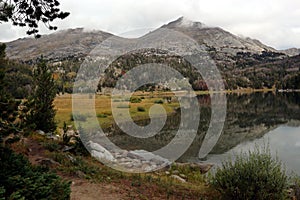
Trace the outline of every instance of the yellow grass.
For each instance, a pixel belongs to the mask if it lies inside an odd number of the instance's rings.
[[[174,93],[147,93],[137,92],[132,96],[141,98],[143,95],[144,99],[139,103],[129,103],[130,107],[129,110],[131,117],[135,120],[145,119],[149,118],[149,110],[154,104],[154,100],[162,100],[162,96],[174,96]],[[72,110],[72,95],[68,94],[64,94],[66,95],[57,96],[54,102],[55,107],[56,111],[56,121],[58,122],[58,126],[62,128],[64,121],[68,124],[74,124],[71,120]],[[98,120],[101,126],[108,126],[113,123],[113,118],[111,108],[111,97],[107,95],[96,95],[95,101],[95,105],[96,113],[98,117]],[[179,104],[176,100],[175,102],[160,104],[158,105],[162,105],[166,111],[167,115],[173,112],[175,107],[179,107]],[[141,107],[145,108],[145,112],[139,112],[136,107]],[[122,104],[122,102],[119,103]],[[84,99],[83,102],[84,104]],[[128,108],[123,108],[126,109]]]

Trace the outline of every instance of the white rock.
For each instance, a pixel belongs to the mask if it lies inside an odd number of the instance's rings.
[[[131,155],[136,155],[135,159],[137,159],[145,161],[151,161],[152,165],[155,164],[170,164],[172,163],[168,160],[160,156],[144,150],[137,150],[133,151],[130,151],[129,154]],[[133,157],[135,156],[131,156]]]
[[[104,159],[105,160],[113,162],[116,161],[116,160],[112,154],[106,149],[104,147],[97,143],[95,143],[91,141],[89,141],[89,144],[92,150],[91,151],[91,155],[97,159],[101,161],[102,160]]]
[[[37,133],[41,135],[45,135],[45,132],[41,130],[37,130]]]
[[[102,152],[97,151],[93,150],[92,149],[91,154],[92,156],[97,159],[101,161],[106,160],[112,162],[116,161],[115,160],[115,159],[112,155],[112,154],[107,151],[102,153]]]
[[[181,182],[185,183],[186,181],[186,180],[177,175],[171,175],[171,177]]]
[[[106,151],[107,151],[104,147],[97,143],[95,143],[91,141],[89,141],[89,144],[91,148],[92,149],[96,151],[104,153]]]

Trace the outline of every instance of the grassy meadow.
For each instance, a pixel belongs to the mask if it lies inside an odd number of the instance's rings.
[[[179,102],[174,97],[171,102],[167,102],[163,97],[172,97],[175,95],[170,92],[157,92],[149,93],[137,92],[130,98],[139,100],[136,102],[129,102],[129,108],[130,116],[135,120],[140,120],[149,118],[149,110],[153,105],[158,104],[164,107],[167,114],[171,114],[175,108],[179,107]],[[96,115],[98,120],[101,127],[105,127],[111,125],[113,122],[113,117],[111,108],[113,103],[118,100],[112,99],[111,95],[96,95],[95,99],[95,103]],[[58,124],[58,127],[62,127],[64,122],[67,124],[73,124],[72,117],[72,94],[65,94],[56,97],[54,103],[56,111],[56,120]],[[121,102],[118,105],[122,106],[126,104]],[[129,109],[125,105],[123,109]],[[83,101],[84,104],[84,98]]]

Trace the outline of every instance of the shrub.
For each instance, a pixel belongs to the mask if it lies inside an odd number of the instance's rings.
[[[24,156],[13,153],[10,149],[1,148],[0,151],[0,186],[0,199],[33,199],[31,200],[49,199],[64,200],[70,198],[70,183],[63,180],[54,173],[49,172],[47,168],[39,167],[32,166],[29,162]]]
[[[113,102],[121,102],[121,99],[113,99]]]
[[[164,101],[160,99],[161,100],[155,100],[154,103],[157,104],[163,104],[164,102]]]
[[[87,117],[86,115],[77,113],[74,115],[73,114],[72,112],[70,116],[70,121],[74,121],[74,117],[75,115],[76,120],[79,121],[86,121]]]
[[[48,141],[43,143],[43,147],[51,152],[56,151],[58,151],[61,147],[57,142],[53,141]]]
[[[131,97],[130,99],[130,103],[139,103],[143,100],[141,98],[137,97]]]
[[[236,156],[235,163],[231,160],[222,163],[222,168],[217,168],[215,175],[211,179],[211,183],[221,194],[224,199],[254,199],[258,200],[265,199],[284,199],[286,195],[285,189],[288,187],[288,179],[282,166],[281,162],[276,159],[272,158],[270,152],[267,148],[260,150],[257,148],[253,151],[249,151],[248,155],[247,153],[242,153]]]
[[[117,105],[117,108],[130,108],[130,105],[124,104],[119,104],[121,105]]]
[[[70,121],[74,121],[74,119],[73,114],[70,114]]]
[[[300,181],[299,177],[296,177],[294,181],[294,184],[292,188],[293,188],[295,195],[295,196],[297,200],[300,199]]]
[[[1,186],[0,189],[0,200],[5,200],[5,188]]]
[[[97,117],[100,118],[107,118],[107,115],[105,114],[99,113],[101,114],[97,114]]]
[[[141,106],[137,107],[137,111],[141,112],[145,112],[145,108],[143,107],[139,107]]]
[[[75,137],[76,141],[75,144],[74,148],[75,147],[72,151],[73,154],[83,156],[87,156],[91,154],[89,153],[81,139],[79,137]]]

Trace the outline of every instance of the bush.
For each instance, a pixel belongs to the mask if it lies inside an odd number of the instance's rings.
[[[117,108],[130,108],[130,105],[122,104],[118,105],[117,104]]]
[[[113,102],[121,102],[121,99],[113,99]]]
[[[143,100],[141,98],[137,97],[131,97],[130,99],[130,103],[139,103]]]
[[[70,183],[63,180],[54,173],[49,172],[47,168],[39,167],[32,166],[29,162],[24,156],[14,153],[10,150],[5,148],[1,148],[0,151],[0,186],[0,199],[30,199],[34,200],[49,199],[64,200],[70,198]]]
[[[143,107],[139,107],[141,106],[137,107],[137,111],[141,112],[145,112],[145,108]]]
[[[79,121],[86,121],[87,117],[86,115],[77,113],[75,115],[76,120]],[[70,116],[70,121],[74,121],[74,116],[72,112]]]
[[[163,104],[164,102],[164,101],[160,99],[161,100],[155,100],[154,103],[157,104]]]
[[[51,152],[56,151],[58,151],[61,147],[57,142],[53,141],[48,141],[43,143],[43,147]]]
[[[295,195],[295,196],[297,200],[300,199],[300,181],[299,177],[296,177],[294,181],[294,184],[292,188],[293,188]]]
[[[107,115],[105,114],[99,113],[101,114],[97,114],[97,117],[100,118],[107,118]]]
[[[232,160],[222,163],[222,168],[218,168],[215,174],[211,179],[211,183],[221,194],[224,199],[254,199],[258,200],[267,199],[284,199],[286,196],[286,189],[288,186],[288,179],[282,166],[281,162],[277,159],[273,159],[268,149],[259,150],[257,147],[254,151],[249,151],[249,154],[243,153],[236,156],[235,163]]]

